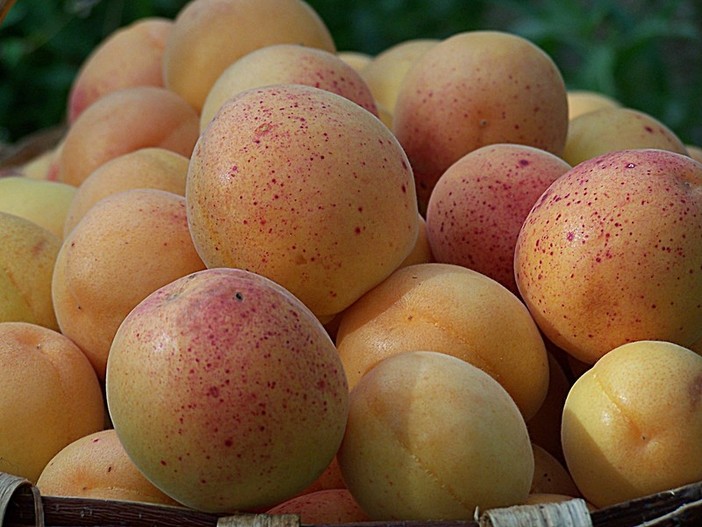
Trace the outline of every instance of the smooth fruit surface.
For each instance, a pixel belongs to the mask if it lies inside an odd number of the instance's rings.
[[[412,265],[399,269],[342,313],[336,337],[336,344],[351,387],[356,386],[382,359],[405,352],[419,350],[441,352],[464,360],[484,370],[499,382],[513,398],[527,420],[535,414],[545,399],[549,381],[549,367],[544,342],[534,321],[526,308],[514,294],[494,280],[478,272],[453,264],[427,263]]]
[[[702,335],[702,214],[702,165],[686,156],[662,150],[643,149],[612,152],[579,164],[561,177],[541,196],[524,222],[515,251],[515,275],[519,290],[535,320],[549,339],[580,361],[591,364],[607,352],[623,343],[636,340],[668,340],[688,347]]]
[[[174,505],[178,504],[153,486],[136,467],[125,452],[114,429],[110,428],[82,436],[64,447],[53,457],[42,471],[37,481],[37,488],[45,495],[53,496],[80,497],[111,500],[131,501]]]
[[[186,188],[189,225],[196,248],[207,267],[237,267],[256,272],[278,282],[304,302],[318,316],[330,316],[340,312],[397,268],[414,248],[418,232],[418,214],[412,172],[405,154],[395,137],[374,115],[348,99],[315,87],[289,84],[250,89],[227,101],[201,135],[190,162]]]
[[[609,352],[575,382],[565,403],[562,431],[564,454],[572,477],[584,497],[595,506],[602,507],[699,481],[702,475],[702,357],[688,349],[666,341],[638,341],[625,344]]]
[[[478,368],[455,357],[435,352],[414,351],[395,355],[381,362],[362,379],[351,392],[349,420],[338,456],[343,475],[349,489],[363,509],[375,520],[402,519],[455,519],[471,517],[475,509],[513,505],[526,499],[533,478],[534,460],[524,420],[511,397],[494,379]]]
[[[348,411],[348,386],[335,347],[318,320],[299,300],[277,284],[259,275],[238,269],[222,268],[205,270],[183,277],[157,290],[132,310],[120,327],[114,339],[108,360],[106,384],[108,407],[117,433],[132,461],[159,489],[179,502],[199,510],[222,512],[270,507],[297,494],[319,477],[335,456],[342,438]]]
[[[565,144],[568,125],[566,89],[559,70],[551,58],[532,42],[515,35],[497,31],[468,31],[453,35],[433,46],[422,55],[407,72],[398,93],[394,109],[393,130],[406,151],[414,171],[420,203],[425,206],[436,181],[447,168],[467,153],[482,146],[497,143],[514,143],[532,146],[560,155]]]
[[[104,422],[104,404],[100,385],[88,359],[70,339],[51,329],[25,322],[0,322],[0,404],[0,471],[24,477],[35,483],[46,465],[58,452],[74,440],[102,429]]]

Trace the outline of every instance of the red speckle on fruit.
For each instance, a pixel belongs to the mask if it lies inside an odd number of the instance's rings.
[[[233,443],[232,439],[226,439],[224,442],[225,447],[232,447]]]
[[[354,230],[355,234],[360,234],[362,230],[361,227],[357,226]]]
[[[162,466],[166,466],[167,464],[167,462],[166,461],[162,459],[161,461],[160,459],[160,463]]]
[[[523,167],[527,166],[531,163],[529,161],[525,159],[521,159],[520,161],[519,159],[519,165]]]

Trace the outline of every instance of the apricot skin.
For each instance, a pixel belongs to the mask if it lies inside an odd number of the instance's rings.
[[[612,152],[581,163],[562,176],[541,196],[524,222],[515,248],[515,276],[520,293],[537,323],[548,339],[580,361],[591,364],[610,350],[628,341],[643,340],[668,340],[688,347],[702,335],[702,230],[702,165],[683,155],[657,149],[639,149]]]
[[[585,499],[597,507],[603,507],[699,481],[702,476],[702,357],[688,349],[666,341],[635,341],[620,346],[610,351],[576,381],[568,395],[563,412],[562,439],[567,466],[575,482]]]
[[[108,405],[118,436],[135,464],[158,488],[182,504],[204,511],[223,512],[266,509],[298,493],[322,474],[338,450],[348,413],[348,386],[335,349],[321,324],[297,298],[269,279],[241,269],[219,268],[200,271],[171,282],[148,296],[126,318],[115,336],[108,359],[106,386]]]
[[[560,156],[565,143],[568,124],[566,90],[560,71],[548,55],[532,43],[518,36],[497,31],[469,31],[456,34],[436,44],[425,52],[405,75],[394,106],[393,130],[406,151],[415,172],[420,209],[424,210],[436,181],[448,167],[467,153],[482,146],[497,143],[515,143],[533,146]]]
[[[319,317],[333,317],[394,271],[415,248],[419,227],[414,181],[407,157],[392,133],[375,116],[352,101],[328,91],[309,86],[286,84],[248,90],[227,101],[201,135],[191,158],[186,186],[189,226],[195,246],[208,267],[225,266],[249,269],[280,283],[298,297]]]

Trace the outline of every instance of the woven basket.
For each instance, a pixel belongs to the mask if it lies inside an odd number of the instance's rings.
[[[235,515],[221,515],[199,512],[188,508],[132,502],[68,497],[42,496],[36,487],[22,478],[0,472],[0,527],[110,527],[114,526],[131,527],[305,527],[296,515],[239,514]],[[379,521],[339,525],[338,527],[698,527],[702,526],[702,481],[598,510],[590,513],[583,499],[575,499],[560,503],[507,507],[475,513],[475,517],[460,521]]]

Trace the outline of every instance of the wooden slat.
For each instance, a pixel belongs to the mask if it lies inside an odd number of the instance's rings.
[[[42,496],[45,527],[217,527],[218,520],[224,516],[196,511],[188,508],[142,503],[92,499]],[[638,527],[644,524],[648,527],[691,527],[702,526],[702,482],[700,482],[591,512],[592,527]],[[478,527],[478,522],[470,519],[463,521],[379,521],[332,525],[317,524],[311,525],[303,524],[299,527]],[[25,527],[35,525],[34,503],[31,494],[23,493],[16,496],[8,507],[2,527]]]

